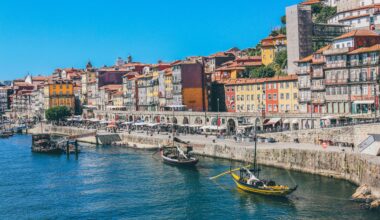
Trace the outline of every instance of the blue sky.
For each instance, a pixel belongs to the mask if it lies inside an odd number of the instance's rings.
[[[235,1],[221,0],[162,1],[142,0],[64,0],[57,1],[44,0],[22,1],[0,0],[0,80],[12,79],[23,76],[29,72],[34,75],[40,74],[45,75],[50,74],[55,68],[64,67],[72,67],[83,68],[89,59],[95,66],[112,65],[119,56],[124,58],[131,54],[135,61],[151,63],[159,60],[170,61],[183,58],[190,55],[206,55],[236,46],[242,48],[254,46],[274,28],[280,24],[280,16],[284,15],[286,6],[297,3],[301,0],[239,0]]]

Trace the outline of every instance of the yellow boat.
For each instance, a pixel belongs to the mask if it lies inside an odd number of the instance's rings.
[[[244,191],[257,194],[269,196],[277,196],[281,197],[286,196],[294,192],[297,188],[297,186],[296,185],[293,189],[287,186],[280,185],[276,185],[275,182],[271,181],[265,181],[257,179],[254,174],[253,174],[246,168],[241,168],[240,171],[240,175],[237,174],[233,172],[230,172],[231,175],[234,181],[238,188]]]

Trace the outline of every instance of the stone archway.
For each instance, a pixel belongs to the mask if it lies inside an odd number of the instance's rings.
[[[189,119],[186,117],[183,118],[183,123],[181,124],[185,125],[189,124]]]
[[[129,122],[133,122],[133,116],[129,116],[128,119]]]
[[[179,123],[178,122],[177,118],[175,117],[172,118],[172,123],[175,124]]]
[[[161,120],[159,116],[155,116],[154,119],[155,124],[156,123],[160,123]]]
[[[203,124],[203,119],[202,121],[201,117],[196,117],[195,122],[194,120],[194,124],[201,125]]]
[[[227,133],[230,134],[235,134],[236,130],[236,123],[233,119],[229,119],[227,122]]]
[[[144,122],[150,122],[150,120],[148,116],[146,116],[144,120]]]

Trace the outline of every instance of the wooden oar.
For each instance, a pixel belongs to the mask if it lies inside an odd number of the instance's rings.
[[[242,168],[235,168],[237,169],[230,170],[222,173],[213,177],[208,178],[211,180],[214,180],[223,176],[239,170]],[[249,168],[251,165],[247,166],[243,168]]]

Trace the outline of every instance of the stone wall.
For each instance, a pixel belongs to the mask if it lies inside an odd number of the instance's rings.
[[[339,142],[352,143],[356,146],[358,145],[368,137],[368,134],[373,134],[380,133],[380,124],[366,124],[362,125],[352,126],[333,128],[315,129],[309,129],[276,133],[263,134],[259,136],[275,138],[274,139],[279,142],[292,142],[297,139],[302,143],[314,143],[315,141],[320,139],[325,140],[330,140],[334,142]]]

